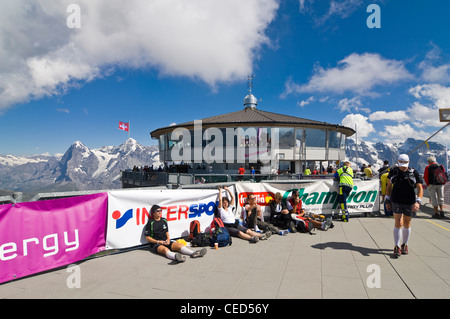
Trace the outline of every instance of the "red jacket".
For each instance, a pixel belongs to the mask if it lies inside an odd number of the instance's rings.
[[[301,213],[302,204],[302,200],[300,199],[295,212],[292,212],[297,214]],[[294,203],[292,198],[289,198],[288,200],[292,207],[294,207]]]

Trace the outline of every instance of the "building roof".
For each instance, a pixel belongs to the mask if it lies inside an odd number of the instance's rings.
[[[215,127],[259,127],[286,126],[284,127],[300,126],[308,128],[325,129],[331,129],[339,131],[349,136],[353,135],[356,132],[352,129],[344,126],[318,121],[312,120],[286,115],[260,110],[253,107],[246,107],[245,109],[229,113],[223,114],[201,119],[202,128]],[[157,129],[150,133],[151,137],[157,138],[162,134],[173,131],[176,128],[181,128],[194,129],[194,121],[183,123]]]

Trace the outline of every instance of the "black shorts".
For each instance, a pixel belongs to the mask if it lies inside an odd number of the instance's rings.
[[[248,229],[237,222],[234,224],[228,224],[224,223],[224,225],[228,231],[230,235],[234,237],[238,237],[239,231],[241,231],[244,233],[246,233]]]
[[[169,250],[173,250],[171,248],[173,243],[172,241],[169,245],[155,244],[157,243],[150,244],[150,250],[156,253],[158,253],[157,249],[158,249],[159,246],[163,246],[169,249]]]
[[[392,203],[392,212],[395,214],[403,214],[403,215],[411,217],[412,215],[412,213],[413,205],[409,205],[394,203]]]

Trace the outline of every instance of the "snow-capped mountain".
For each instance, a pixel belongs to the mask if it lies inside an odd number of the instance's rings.
[[[30,193],[57,191],[114,189],[121,188],[120,176],[122,170],[130,169],[134,166],[160,166],[158,146],[142,146],[135,140],[130,138],[118,146],[105,146],[98,149],[90,149],[79,141],[74,142],[61,157],[44,155],[28,157],[0,156],[0,189]]]
[[[160,166],[158,146],[142,146],[135,140],[131,138],[118,146],[106,146],[96,149],[90,149],[81,142],[74,142],[64,154],[56,156],[42,155],[37,155],[29,157],[18,157],[10,155],[0,156],[0,190],[19,191],[24,193],[24,198],[31,198],[31,194],[42,192],[83,190],[100,190],[121,188],[121,171],[131,169],[135,166],[141,167],[154,165],[155,168]],[[409,138],[403,143],[393,144],[358,141],[358,152],[354,140],[349,138],[345,156],[359,167],[363,164],[372,164],[375,173],[383,164],[383,160],[388,160],[391,165],[395,164],[399,154],[408,153],[419,145],[422,141]],[[415,168],[422,174],[427,163],[427,156],[434,155],[438,162],[445,165],[445,147],[439,143],[429,142],[429,148],[424,144],[410,155],[411,166]]]
[[[410,159],[410,166],[419,171],[419,173],[423,174],[425,168],[428,164],[426,159],[430,156],[435,156],[438,163],[445,165],[446,157],[446,147],[436,142],[428,142],[429,148],[424,144],[420,146],[417,150],[410,154],[409,153],[422,143],[422,140],[417,140],[409,137],[404,143],[394,143],[390,144],[381,142],[375,143],[362,141],[358,141],[358,150],[356,153],[356,145],[354,139],[348,139],[346,153],[346,157],[352,162],[356,164],[360,167],[364,164],[370,164],[374,167],[373,171],[375,172],[383,165],[383,161],[388,160],[392,166],[397,162],[398,155],[404,153],[409,155]]]

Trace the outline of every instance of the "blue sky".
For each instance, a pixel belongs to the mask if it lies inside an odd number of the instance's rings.
[[[8,0],[0,2],[0,154],[24,155],[65,152],[72,143],[78,140],[90,148],[121,144],[129,135],[118,129],[118,121],[131,122],[130,136],[145,145],[157,144],[148,134],[156,128],[243,109],[243,99],[247,93],[247,74],[255,74],[253,93],[260,101],[258,108],[263,110],[358,128],[358,138],[368,141],[399,142],[409,137],[425,139],[444,125],[438,121],[438,108],[450,108],[450,5],[449,1],[385,0],[381,1],[343,0],[326,1],[298,0],[194,0],[189,2],[178,0],[153,1],[147,0],[56,0]],[[381,28],[368,28],[366,19],[372,14],[366,10],[370,4],[379,4]],[[448,129],[432,139],[444,144],[450,135]],[[69,28],[67,19],[80,23],[80,28]],[[79,11],[68,10],[70,4],[76,4]]]

